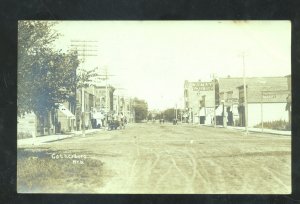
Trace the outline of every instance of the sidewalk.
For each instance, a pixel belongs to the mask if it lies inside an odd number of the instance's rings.
[[[35,138],[18,139],[17,142],[17,147],[25,145],[38,145],[49,142],[56,141],[64,139],[82,135],[82,131],[74,131],[67,134],[59,134],[53,135],[39,136],[34,139]],[[95,132],[101,132],[105,130],[103,129],[88,129],[90,130],[85,130],[85,133],[86,135],[91,134]]]
[[[271,134],[282,135],[291,136],[291,131],[284,131],[268,129],[263,129],[263,132],[261,128],[255,128],[249,127],[248,130],[249,132],[266,133]],[[228,126],[226,128],[229,129],[234,130],[245,131],[245,127]],[[220,128],[224,128],[222,125],[218,125],[215,127]],[[212,125],[208,125],[202,124],[204,126],[213,127]]]

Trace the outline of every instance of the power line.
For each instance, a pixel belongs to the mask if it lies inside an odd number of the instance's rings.
[[[246,56],[245,52],[243,52],[238,56],[242,57],[243,65],[243,81],[244,97],[244,107],[245,123],[245,129],[247,135],[248,133],[248,111],[247,94],[247,90],[245,72],[245,56]]]
[[[84,63],[86,59],[86,57],[91,56],[97,56],[97,49],[90,49],[91,45],[93,48],[94,47],[96,46],[92,46],[95,43],[97,43],[97,41],[87,40],[71,40],[71,47],[73,47],[78,48],[72,51],[77,51],[78,56],[82,56]],[[82,120],[82,135],[85,136],[85,96],[84,87],[82,87],[81,90],[82,90],[82,94],[81,98],[82,98],[81,102]],[[79,51],[78,47],[82,48]],[[75,44],[73,43],[76,42]],[[88,44],[91,43],[93,44]]]

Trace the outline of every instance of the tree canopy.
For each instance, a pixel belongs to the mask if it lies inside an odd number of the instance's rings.
[[[135,120],[137,122],[141,122],[141,121],[146,119],[148,115],[148,105],[146,101],[138,99],[139,98],[134,98],[134,104],[133,108],[134,106]]]
[[[173,108],[169,109],[168,109],[163,112],[163,116],[165,120],[170,122],[174,120],[176,117],[176,110]],[[178,110],[177,113],[177,118],[180,118],[180,115]]]
[[[18,28],[18,115],[33,111],[35,113],[39,115],[44,115],[50,110],[57,107],[57,103],[67,101],[73,102],[76,100],[75,95],[77,83],[79,79],[76,76],[76,71],[80,63],[77,53],[73,51],[73,52],[62,53],[61,51],[55,50],[52,46],[52,44],[60,35],[53,29],[54,23],[47,21],[19,21]]]

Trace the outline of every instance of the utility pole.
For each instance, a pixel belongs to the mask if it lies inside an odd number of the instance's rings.
[[[176,103],[175,110],[175,116],[177,122],[177,105]]]
[[[248,133],[248,110],[247,95],[247,89],[245,75],[245,54],[244,51],[241,55],[243,60],[243,81],[244,97],[244,107],[245,123],[245,131],[247,135]]]
[[[108,85],[109,87],[108,82],[108,76],[115,76],[113,75],[108,75],[108,71],[107,67],[105,67],[104,72],[105,72],[104,75],[98,75],[101,76],[105,78],[101,78],[105,80],[105,110],[106,118],[106,122],[108,122],[107,119],[108,121],[108,117],[109,107],[108,109],[109,104],[108,104],[110,101],[109,91],[108,88],[109,88]]]
[[[108,114],[108,77],[107,68],[105,68],[105,83],[106,81],[105,86],[106,87],[105,91],[106,89],[105,94],[106,92],[105,101],[105,113]]]
[[[97,45],[94,44],[98,42],[97,41],[79,40],[71,40],[71,50],[76,51],[77,51],[78,56],[81,56],[83,60],[84,64],[86,60],[87,55],[88,56],[97,56]],[[82,84],[81,93],[81,101],[82,123],[82,135],[85,136],[85,95],[85,91],[84,84]]]
[[[99,81],[105,80],[105,110],[107,114],[108,112],[108,106],[109,106],[108,102],[109,94],[109,89],[108,91],[109,87],[108,80],[109,78],[107,77],[112,76],[117,76],[115,75],[109,75],[108,72],[107,68],[104,69],[104,74],[99,74],[95,77],[93,78],[94,80],[94,85],[96,85],[100,82]],[[100,97],[100,101],[101,103],[101,99]]]
[[[118,113],[123,111],[124,110],[120,110],[120,100],[125,97],[124,96],[120,91],[121,90],[126,90],[126,88],[114,87],[115,89],[118,93],[117,97],[116,95],[116,101],[117,99],[116,104],[116,111],[118,116],[120,114]]]
[[[117,95],[117,105],[116,112],[117,110],[117,115],[119,115],[119,102],[120,98],[119,100],[119,95]]]
[[[183,116],[182,113],[182,108],[180,111],[181,118],[181,122],[182,124],[182,120]]]
[[[263,90],[261,93],[261,131],[263,132],[264,127],[263,124]]]
[[[212,75],[213,79],[213,83],[214,97],[214,126],[216,129],[216,94],[215,79],[215,74]]]

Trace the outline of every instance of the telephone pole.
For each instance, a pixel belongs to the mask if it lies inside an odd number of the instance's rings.
[[[216,76],[215,78],[215,74],[212,75],[213,80],[213,84],[214,96],[214,126],[216,129],[216,93],[215,80]]]
[[[99,41],[79,40],[71,40],[71,50],[73,51],[77,51],[78,56],[81,56],[83,60],[83,63],[87,62],[86,61],[86,57],[91,56],[97,56],[97,45],[94,45]],[[82,84],[81,93],[81,105],[82,129],[82,135],[85,136],[85,113],[85,90],[84,85],[86,84]],[[86,68],[85,66],[82,67]]]
[[[117,75],[112,75],[108,74],[108,71],[106,67],[104,70],[104,74],[97,74],[97,76],[93,77],[93,81],[92,84],[97,86],[97,83],[99,86],[99,82],[105,80],[105,112],[108,113],[108,102],[109,92],[108,90],[109,86],[108,82],[109,76],[115,76]]]
[[[245,73],[245,54],[243,51],[240,56],[242,57],[243,65],[243,82],[244,98],[244,108],[245,124],[245,131],[247,135],[248,133],[248,111],[247,94],[247,89]]]
[[[177,122],[177,103],[175,106],[175,118]]]

